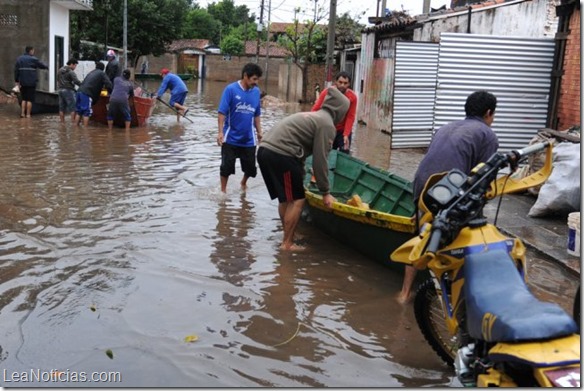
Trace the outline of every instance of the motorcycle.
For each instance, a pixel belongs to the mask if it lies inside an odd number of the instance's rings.
[[[558,387],[580,387],[580,339],[575,321],[558,304],[541,302],[532,295],[526,285],[526,250],[521,240],[503,235],[494,224],[488,223],[483,212],[486,203],[497,196],[520,191],[543,183],[551,173],[552,159],[552,145],[548,141],[507,153],[496,153],[486,162],[480,164],[468,175],[457,169],[432,176],[427,182],[419,201],[419,208],[423,215],[420,220],[421,232],[390,254],[393,261],[409,264],[420,270],[428,268],[430,277],[419,286],[414,299],[414,308],[417,324],[430,346],[447,364],[454,367],[458,379],[464,386],[495,387],[535,386]],[[512,175],[524,158],[532,154],[546,149],[546,162],[540,170],[522,179],[514,179]],[[500,171],[507,167],[511,168],[509,174],[500,176]]]

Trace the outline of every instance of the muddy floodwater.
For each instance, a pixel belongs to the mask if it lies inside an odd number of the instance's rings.
[[[58,115],[40,115],[21,120],[16,106],[0,105],[0,353],[0,386],[50,386],[259,387],[411,387],[456,385],[452,370],[443,364],[425,342],[416,325],[412,307],[397,304],[394,298],[401,285],[401,274],[364,257],[307,224],[300,223],[309,250],[296,254],[281,253],[278,248],[282,234],[275,201],[270,201],[259,172],[245,193],[240,192],[241,169],[230,179],[226,196],[219,191],[220,148],[216,145],[217,123],[216,110],[224,83],[190,82],[187,103],[193,123],[184,120],[177,124],[175,115],[160,104],[148,126],[126,132],[91,123],[88,128],[59,124]],[[355,134],[355,155],[388,169],[389,137],[360,127]],[[575,287],[574,279],[542,261],[537,286],[551,300],[566,302],[564,286]],[[286,114],[307,108],[292,105],[264,109],[263,124],[265,132]]]

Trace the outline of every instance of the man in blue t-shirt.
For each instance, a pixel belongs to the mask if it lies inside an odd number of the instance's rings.
[[[241,80],[231,83],[224,89],[218,109],[218,129],[217,143],[221,148],[221,164],[220,169],[221,191],[225,194],[229,175],[235,174],[235,162],[238,157],[244,174],[240,187],[245,190],[248,178],[255,177],[257,173],[256,160],[256,147],[258,142],[262,137],[260,118],[261,113],[260,96],[260,91],[257,84],[262,74],[262,69],[257,64],[249,63],[243,67]]]
[[[186,116],[189,110],[188,107],[184,105],[185,100],[188,93],[188,89],[186,85],[179,76],[170,72],[167,68],[163,68],[160,72],[163,79],[161,84],[157,92],[157,97],[162,97],[166,90],[170,88],[170,100],[168,104],[171,107],[176,111],[177,117],[177,122],[180,122],[180,116]]]

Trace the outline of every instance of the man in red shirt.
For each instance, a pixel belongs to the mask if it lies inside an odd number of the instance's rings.
[[[348,72],[342,71],[336,74],[334,86],[348,98],[350,102],[349,108],[343,120],[335,125],[337,133],[332,146],[332,149],[337,149],[345,153],[349,153],[353,125],[356,117],[357,99],[356,94],[349,88],[351,81],[351,77]],[[316,111],[320,109],[324,100],[327,95],[328,88],[322,91],[312,108],[311,111]]]

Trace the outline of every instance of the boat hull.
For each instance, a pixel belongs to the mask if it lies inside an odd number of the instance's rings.
[[[129,98],[132,119],[130,127],[139,127],[145,125],[152,114],[157,102],[156,98],[137,96]],[[109,96],[104,97],[102,96],[92,108],[93,112],[91,119],[96,122],[107,125],[107,109],[109,102]],[[125,127],[125,120],[119,117],[114,119],[113,125],[117,127]]]
[[[307,159],[305,186],[306,205],[303,214],[303,218],[338,241],[351,247],[368,257],[383,264],[403,270],[403,266],[390,261],[390,254],[402,244],[414,236],[416,231],[415,212],[411,183],[389,172],[370,166],[366,163],[348,155],[333,150],[329,155],[329,182],[331,186],[331,193],[337,200],[331,208],[326,208],[310,173],[311,160]],[[352,206],[345,202],[356,195],[367,205]]]

